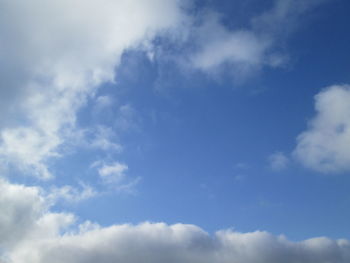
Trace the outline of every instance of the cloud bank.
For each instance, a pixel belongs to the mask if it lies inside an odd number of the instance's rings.
[[[181,224],[169,225],[162,223],[144,223],[137,225],[113,225],[109,227],[104,227],[88,222],[77,224],[75,215],[65,213],[55,213],[49,210],[51,206],[41,188],[31,187],[15,184],[0,179],[0,208],[2,212],[0,218],[0,252],[2,263],[42,263],[46,262],[59,263],[119,262],[132,263],[140,262],[159,263],[163,262],[214,263],[278,263],[282,262],[315,263],[326,263],[330,262],[345,263],[350,261],[350,242],[346,240],[332,240],[324,237],[314,238],[299,242],[292,242],[283,236],[275,236],[266,232],[259,231],[247,233],[241,233],[230,230],[218,231],[212,236],[197,226]]]

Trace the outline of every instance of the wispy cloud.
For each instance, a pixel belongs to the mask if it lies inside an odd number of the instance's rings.
[[[283,51],[286,38],[297,28],[302,15],[326,1],[276,0],[273,4],[272,8],[257,16],[251,18],[250,26],[232,29],[226,26],[223,22],[223,18],[220,14],[212,12],[203,13],[198,26],[193,30],[196,37],[193,40],[197,48],[191,56],[191,62],[194,67],[211,74],[219,71],[223,66],[230,69],[236,79],[243,79],[265,66],[270,67],[278,67],[284,65],[288,60],[288,54]]]
[[[54,187],[50,190],[48,195],[47,198],[49,200],[51,199],[54,204],[60,200],[63,200],[69,203],[77,203],[91,198],[96,196],[97,195],[97,191],[91,186],[87,185],[83,183],[80,183],[80,188],[72,187],[74,186],[67,185],[60,187]]]

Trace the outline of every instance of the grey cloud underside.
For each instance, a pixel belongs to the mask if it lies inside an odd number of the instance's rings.
[[[48,262],[57,263],[64,262],[69,263],[88,262],[121,262],[128,263],[147,262],[151,263],[172,262],[194,263],[198,262],[224,263],[228,262],[243,263],[277,263],[281,262],[292,263],[324,263],[333,262],[344,263],[350,261],[350,242],[343,240],[335,241],[325,238],[316,238],[297,243],[290,242],[282,236],[277,237],[265,232],[239,233],[228,231],[217,232],[214,237],[211,237],[196,226],[179,224],[169,226],[162,223],[155,224],[145,223],[137,226],[121,225],[94,230],[78,235],[68,235],[42,241],[33,242],[23,249],[15,251],[13,257],[14,262],[30,262],[41,263]]]

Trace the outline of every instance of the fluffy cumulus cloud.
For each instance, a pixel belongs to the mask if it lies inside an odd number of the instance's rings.
[[[86,101],[88,97],[94,95],[98,86],[105,82],[114,81],[114,69],[118,64],[123,51],[132,48],[151,48],[150,43],[154,37],[178,26],[184,20],[179,0],[154,0],[138,1],[123,0],[53,1],[35,0],[25,1],[0,1],[0,66],[1,84],[0,102],[1,106],[0,139],[0,157],[3,164],[14,164],[24,172],[34,174],[42,178],[48,178],[52,176],[46,164],[47,158],[60,156],[59,147],[72,135],[76,122],[76,112]]]
[[[315,96],[315,106],[316,114],[309,122],[308,128],[298,136],[296,149],[294,151],[294,156],[306,166],[317,171],[328,173],[342,172],[350,170],[350,106],[350,86],[346,85],[336,85],[325,89]]]
[[[104,227],[88,222],[77,225],[74,215],[63,213],[54,213],[49,210],[51,205],[40,188],[13,184],[1,179],[0,184],[1,193],[0,200],[0,208],[2,212],[0,218],[0,259],[5,263],[18,263],[25,262],[29,263],[60,262],[74,263],[83,262],[123,262],[127,263],[146,262],[155,263],[159,262],[218,263],[277,263],[281,262],[318,263],[336,262],[341,263],[350,262],[350,242],[346,240],[333,240],[323,237],[311,239],[299,242],[292,242],[283,236],[277,236],[261,231],[246,233],[241,233],[230,230],[219,231],[211,236],[197,226],[181,224],[169,225],[162,223],[145,223],[138,225],[113,225],[109,227]]]

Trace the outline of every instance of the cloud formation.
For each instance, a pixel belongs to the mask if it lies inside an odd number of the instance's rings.
[[[61,156],[62,152],[59,148],[74,132],[77,110],[84,105],[87,99],[95,94],[96,90],[103,82],[114,82],[114,69],[119,64],[120,58],[124,51],[131,48],[151,48],[150,43],[155,36],[178,26],[183,19],[180,0],[149,0],[145,1],[107,0],[70,1],[66,0],[49,2],[41,0],[27,1],[0,2],[0,73],[3,77],[0,82],[1,86],[7,89],[1,89],[1,112],[2,116],[0,126],[0,156],[3,165],[12,163],[23,172],[34,174],[38,177],[46,179],[52,177],[46,163],[49,158]]]
[[[320,172],[331,173],[350,171],[350,113],[350,85],[335,85],[325,89],[315,96],[315,105],[316,115],[308,122],[308,128],[297,137],[297,145],[293,154],[305,166]]]

